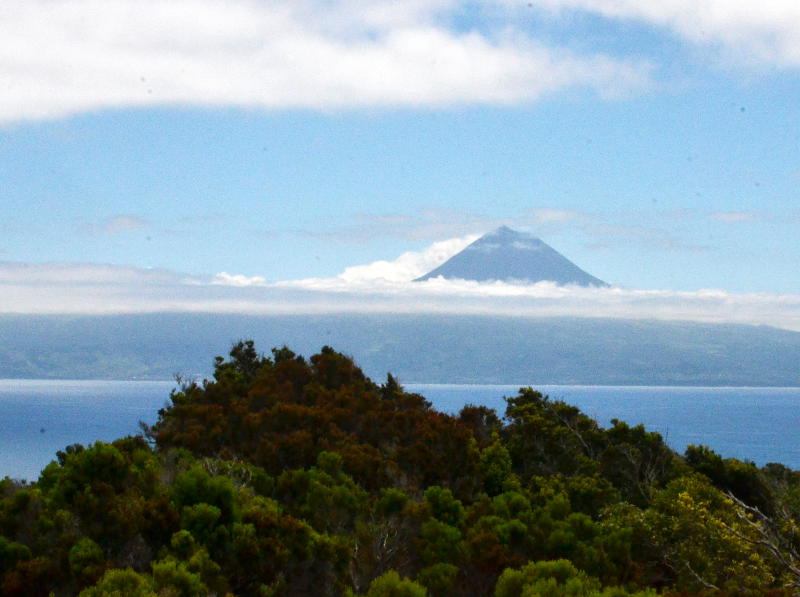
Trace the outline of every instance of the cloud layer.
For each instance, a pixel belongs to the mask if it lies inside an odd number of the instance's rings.
[[[692,2],[684,0],[482,0],[472,3],[455,0],[387,2],[383,0],[177,0],[172,2],[128,0],[5,0],[0,21],[0,122],[57,117],[106,108],[182,105],[237,106],[270,109],[305,108],[326,110],[367,106],[446,106],[462,104],[508,105],[534,101],[545,94],[576,87],[591,89],[605,97],[623,96],[650,86],[651,73],[659,57],[620,57],[601,52],[579,54],[543,43],[530,33],[531,15],[549,14],[569,34],[569,16],[577,11],[600,16],[614,23],[637,22],[668,33],[676,40],[726,56],[728,65],[800,67],[800,4],[790,0],[699,0]],[[487,16],[478,28],[463,30],[455,25],[467,10]]]
[[[712,323],[760,324],[800,331],[800,295],[756,294],[736,294],[718,290],[703,290],[691,292],[613,288],[560,287],[550,283],[523,285],[461,281],[431,280],[421,283],[388,279],[398,273],[406,260],[399,258],[394,273],[388,274],[388,265],[355,270],[358,274],[331,278],[269,283],[262,279],[226,274],[206,279],[183,276],[173,272],[106,265],[72,264],[27,264],[0,263],[0,314],[106,314],[162,312],[204,312],[261,314],[318,313],[449,313],[539,317],[562,316],[701,321]],[[370,274],[380,269],[380,279]]]
[[[172,2],[128,0],[74,0],[65,3],[46,0],[8,0],[3,3],[0,25],[0,80],[4,81],[0,104],[0,121],[59,117],[75,113],[106,108],[169,105],[190,105],[330,109],[364,106],[439,106],[475,103],[504,104],[532,101],[547,93],[570,87],[587,87],[610,97],[645,86],[650,66],[639,60],[618,60],[601,54],[577,56],[561,48],[548,48],[526,35],[507,17],[494,32],[459,31],[447,25],[463,6],[450,0],[387,2],[376,0],[335,0],[323,3],[306,0],[179,0]]]

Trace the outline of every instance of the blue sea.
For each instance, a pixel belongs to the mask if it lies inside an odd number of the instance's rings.
[[[688,444],[706,444],[724,456],[751,460],[760,465],[770,462],[779,462],[800,470],[800,388],[714,388],[692,387],[566,386],[535,386],[539,391],[577,406],[606,427],[613,417],[634,424],[643,423],[648,429],[661,433],[671,447],[682,452]],[[75,443],[87,444],[97,440],[107,441],[139,432],[138,422],[154,423],[158,411],[166,404],[174,382],[106,381],[0,380],[0,476],[36,480],[40,470],[55,458],[56,451]],[[481,404],[495,408],[501,416],[505,408],[504,396],[515,396],[519,388],[514,385],[469,385],[407,384],[405,389],[425,395],[438,410],[455,413],[466,404]]]

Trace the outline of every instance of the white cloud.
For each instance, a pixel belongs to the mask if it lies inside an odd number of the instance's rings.
[[[765,63],[786,66],[800,66],[800,4],[794,0],[668,0],[529,0],[533,6],[556,10],[580,10],[598,14],[608,18],[634,20],[668,29],[694,44],[721,47],[739,63],[750,64]],[[508,6],[517,5],[511,0],[492,0]]]
[[[737,64],[800,67],[800,4],[792,0],[533,0],[478,0],[493,12],[479,30],[462,31],[450,26],[470,3],[456,0],[406,0],[399,2],[381,0],[177,0],[166,2],[155,0],[4,0],[0,16],[0,122],[59,117],[98,109],[158,106],[236,106],[269,109],[305,108],[325,110],[372,106],[444,106],[470,104],[506,105],[532,102],[546,94],[575,87],[588,88],[605,97],[623,96],[649,87],[653,62],[640,58],[621,58],[601,53],[578,55],[563,47],[546,46],[526,32],[531,11],[584,11],[616,21],[636,21],[666,30],[696,46],[723,50]]]
[[[393,261],[378,261],[365,265],[348,267],[338,278],[347,283],[354,283],[377,280],[393,282],[411,281],[427,273],[440,265],[481,236],[476,234],[437,242],[421,252],[406,252]]]
[[[239,274],[229,274],[223,271],[215,275],[211,280],[211,284],[216,285],[241,287],[258,286],[265,286],[267,282],[265,278],[260,276],[254,276],[250,277]]]
[[[174,272],[107,265],[79,264],[24,264],[0,262],[0,313],[35,314],[94,314],[168,312],[200,312],[268,314],[351,312],[356,313],[428,313],[479,314],[538,317],[561,316],[700,321],[714,323],[761,324],[800,331],[800,295],[756,293],[736,294],[720,290],[680,291],[612,288],[561,287],[547,282],[530,285],[435,279],[422,282],[396,281],[364,275],[274,283],[252,282],[257,279],[226,274],[206,279],[183,276]],[[219,284],[220,279],[228,281],[243,280],[244,284]]]
[[[149,0],[4,0],[0,15],[0,122],[56,117],[105,108],[169,105],[243,106],[271,109],[292,108],[331,109],[364,106],[440,106],[477,103],[508,104],[532,101],[547,93],[576,86],[590,88],[607,97],[623,94],[646,87],[650,65],[640,60],[618,60],[602,55],[577,56],[562,48],[548,48],[522,33],[512,18],[504,19],[492,33],[457,32],[446,25],[464,4],[451,0],[389,2],[377,0],[333,0],[325,3],[308,0],[177,0],[169,2]]]

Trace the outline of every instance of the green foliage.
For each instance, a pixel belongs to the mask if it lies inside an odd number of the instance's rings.
[[[337,454],[322,451],[317,458],[318,466],[308,470],[285,471],[276,481],[275,495],[294,516],[307,520],[316,528],[328,532],[339,532],[352,527],[359,511],[363,508],[367,495],[349,476],[342,472],[342,458]]]
[[[138,437],[65,448],[32,485],[0,480],[0,592],[4,597],[141,596],[177,597],[206,595],[277,596],[291,595],[454,596],[623,597],[662,594],[788,595],[784,588],[800,582],[800,473],[774,463],[760,469],[750,462],[723,458],[704,447],[689,447],[683,459],[667,447],[660,435],[616,420],[605,430],[575,407],[525,388],[509,400],[504,422],[486,407],[467,406],[455,417],[434,411],[424,397],[407,393],[391,374],[382,387],[372,383],[348,357],[327,347],[307,360],[283,346],[265,358],[247,341],[235,344],[228,359],[217,358],[213,380],[179,385],[147,434],[153,445]]]
[[[233,483],[229,478],[222,476],[212,476],[204,469],[198,465],[193,467],[177,476],[172,487],[172,497],[177,509],[185,511],[193,506],[205,505],[197,510],[199,516],[205,516],[208,521],[212,515],[208,505],[217,513],[214,522],[218,519],[221,524],[229,524],[235,519],[236,511],[234,496],[235,490]]]
[[[621,492],[624,499],[633,503],[642,505],[647,504],[655,489],[662,486],[668,481],[688,472],[676,455],[665,443],[661,435],[655,432],[648,432],[643,425],[632,426],[612,418],[612,427],[604,432],[608,442],[606,450],[599,456],[602,474]]]
[[[391,487],[382,489],[380,493],[380,498],[378,499],[376,508],[379,513],[384,516],[389,516],[401,512],[408,502],[410,496],[399,490]]]
[[[509,569],[503,572],[497,584],[495,592],[495,597],[515,597],[525,595],[540,595],[544,597],[586,597],[592,593],[597,593],[601,584],[576,568],[567,560],[534,562],[530,563],[520,570]]]
[[[676,575],[675,584],[677,588],[695,591],[711,587],[733,592],[758,594],[761,589],[773,585],[775,578],[763,553],[758,548],[759,537],[747,520],[740,517],[732,501],[712,486],[708,479],[700,475],[678,478],[655,496],[652,506],[644,515],[645,523],[665,563]]]
[[[187,564],[173,559],[162,560],[152,565],[154,585],[160,595],[169,595],[169,597],[202,597],[208,594],[208,589],[202,581],[199,575],[190,571]]]
[[[558,473],[569,475],[580,474],[590,474],[598,469],[593,457],[605,447],[603,435],[596,422],[582,414],[578,409],[559,401],[554,401],[530,388],[522,388],[518,396],[507,399],[506,417],[510,423],[505,430],[506,442],[516,473],[526,480],[533,475],[548,475]]]
[[[426,588],[431,597],[445,597],[453,594],[455,582],[459,572],[459,567],[444,562],[440,562],[422,569],[418,574],[416,579],[418,583]]]
[[[428,566],[438,562],[449,563],[458,563],[460,559],[462,550],[461,542],[462,536],[457,528],[436,519],[425,521],[420,530],[419,554],[422,562]]]
[[[775,506],[775,497],[764,474],[751,462],[743,462],[736,459],[724,459],[708,447],[691,445],[685,451],[685,462],[696,471],[709,478],[718,489],[731,493],[738,498],[768,514],[773,514]]]
[[[191,533],[185,529],[177,532],[172,536],[168,555],[159,564],[165,564],[169,562],[184,565],[187,571],[196,574],[203,583],[216,593],[223,593],[227,583],[220,566],[212,560],[207,550],[199,545]],[[170,566],[161,566],[166,578],[169,576]],[[159,578],[156,572],[156,564],[154,564],[154,576],[157,582]],[[198,581],[192,580],[192,583],[196,585]]]
[[[458,419],[460,423],[470,428],[475,438],[481,446],[485,446],[494,441],[496,435],[502,430],[502,423],[494,410],[484,406],[479,406],[468,404],[463,407],[459,412]]]
[[[69,554],[69,564],[72,574],[78,579],[81,584],[92,584],[98,580],[106,568],[106,563],[102,548],[89,538],[83,538],[70,549]]]
[[[246,384],[252,382],[261,368],[271,366],[271,361],[257,353],[252,340],[238,342],[233,346],[229,354],[230,358],[226,363],[223,357],[216,357],[214,375],[215,379],[219,382]]]
[[[144,576],[130,569],[122,570],[117,569],[106,572],[97,584],[81,592],[79,597],[160,597],[153,589],[151,580]]]
[[[6,571],[12,569],[17,563],[31,558],[31,551],[26,545],[8,540],[8,539],[0,535],[0,571]]]
[[[211,544],[219,535],[217,527],[222,517],[221,510],[217,507],[207,503],[200,503],[183,507],[181,514],[181,527],[187,530],[202,543]]]
[[[494,433],[492,443],[481,451],[480,460],[480,473],[482,478],[483,490],[491,497],[510,489],[519,487],[519,482],[512,470],[512,461],[508,450],[500,439],[498,434]]]
[[[460,527],[463,523],[464,514],[462,505],[460,501],[454,498],[452,492],[448,489],[436,486],[431,486],[425,492],[425,499],[430,507],[433,517],[444,523],[454,527]]]
[[[642,425],[631,427],[620,421],[612,420],[612,428],[605,430],[601,429],[594,420],[581,413],[577,408],[560,401],[555,401],[529,388],[523,388],[518,396],[507,400],[508,404],[506,416],[510,423],[505,431],[507,444],[515,470],[525,481],[537,476],[562,475],[566,477],[601,475],[617,489],[625,500],[638,504],[647,504],[653,490],[688,471],[677,456],[665,443],[659,433],[647,432]]]
[[[399,574],[395,571],[391,570],[374,580],[370,585],[369,589],[366,594],[367,597],[427,597],[428,593],[425,587],[407,578],[401,578]]]
[[[578,569],[567,560],[531,562],[520,570],[509,569],[503,572],[497,584],[495,592],[495,597],[655,597],[656,592],[647,590],[634,593],[630,593],[618,587],[601,588],[600,582]]]

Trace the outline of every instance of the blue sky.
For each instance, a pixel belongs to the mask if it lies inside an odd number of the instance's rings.
[[[339,280],[346,269],[370,263],[389,280],[429,263],[431,244],[451,239],[449,251],[501,223],[536,234],[592,274],[624,289],[690,293],[713,288],[736,295],[800,296],[800,7],[793,2],[645,0],[419,1],[330,0],[323,2],[260,0],[153,2],[76,0],[68,3],[8,0],[0,27],[0,251],[8,285],[23,265],[43,275],[91,266],[174,273],[187,279],[263,285],[302,279]]]

